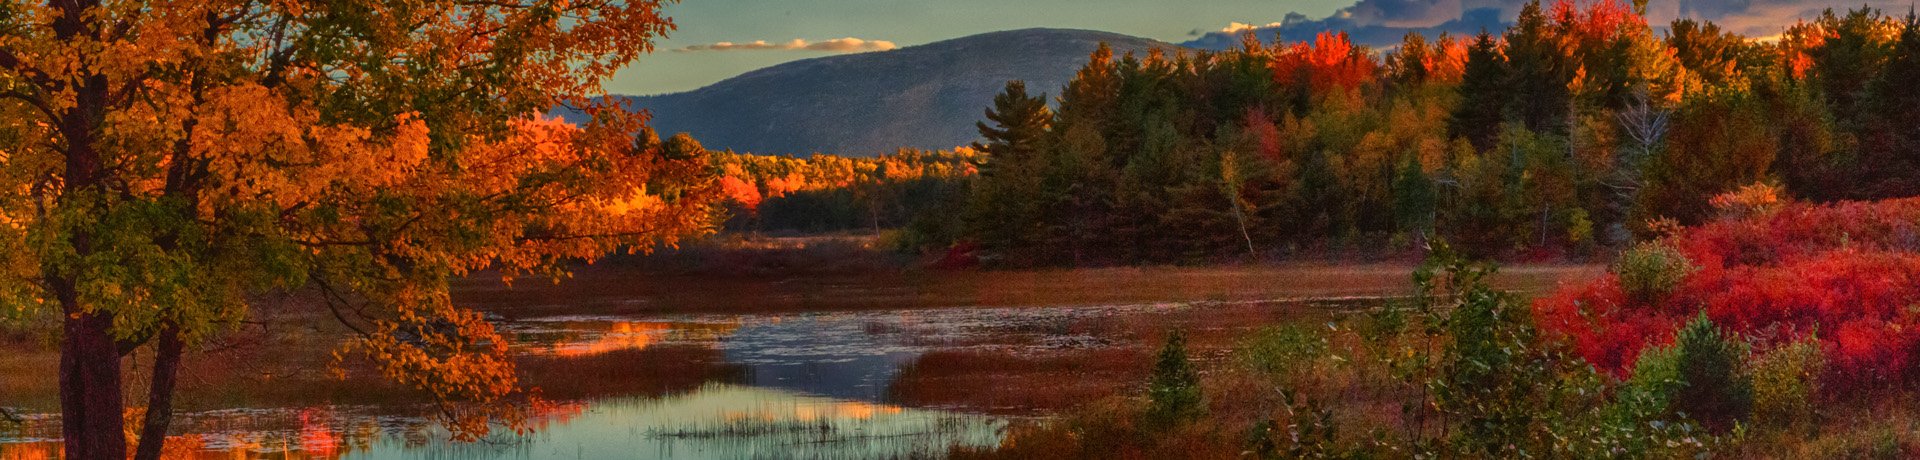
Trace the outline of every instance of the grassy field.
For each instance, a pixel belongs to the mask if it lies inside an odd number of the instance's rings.
[[[584,267],[572,278],[556,285],[545,279],[521,279],[505,284],[496,276],[476,276],[462,282],[455,293],[456,301],[510,317],[530,317],[562,314],[739,313],[923,308],[1076,305],[1153,302],[1230,301],[1269,301],[1406,295],[1411,289],[1412,264],[1398,263],[1334,264],[1304,263],[1281,265],[1181,267],[1174,266],[1002,271],[932,271],[916,270],[788,275],[708,275],[664,274],[641,269],[609,265]],[[1561,283],[1591,280],[1604,270],[1598,265],[1520,265],[1504,269],[1495,283],[1502,288],[1531,293],[1549,289]]]
[[[1034,338],[1056,331],[1027,331],[1020,325],[994,325],[983,343],[928,344],[932,349],[907,365],[885,394],[895,404],[1017,416],[1062,414],[1139,391],[1155,346],[1172,327],[1191,332],[1197,357],[1206,363],[1227,363],[1240,338],[1264,325],[1293,321],[1316,321],[1327,312],[1307,299],[1402,297],[1411,291],[1409,263],[1306,263],[1272,265],[975,271],[938,271],[859,261],[825,270],[732,271],[682,270],[618,261],[580,268],[564,283],[528,278],[504,283],[497,274],[481,273],[455,283],[455,301],[511,320],[561,315],[758,314],[946,308],[1027,307],[1161,303],[1190,305],[1115,318],[1096,318],[1059,326],[1100,340],[1094,348],[1034,347]],[[175,408],[189,412],[221,409],[366,405],[403,412],[420,410],[421,396],[350,365],[344,381],[330,372],[331,352],[349,333],[320,312],[303,307],[297,295],[263,305],[249,324],[203,345],[186,360]],[[690,390],[710,380],[738,378],[739,368],[726,362],[718,349],[695,346],[666,346],[577,357],[517,356],[522,382],[550,399],[577,400],[606,396],[665,394]],[[48,336],[18,326],[0,333],[0,405],[26,414],[58,411],[57,352]],[[1496,281],[1503,288],[1531,293],[1595,277],[1603,269],[1585,265],[1534,265],[1509,268]],[[127,359],[128,401],[139,401],[146,381],[146,351],[141,349]],[[781,263],[829,264],[803,257]]]

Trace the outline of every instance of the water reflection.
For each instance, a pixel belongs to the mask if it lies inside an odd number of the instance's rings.
[[[711,384],[689,393],[659,398],[639,397],[615,398],[564,407],[547,416],[542,427],[531,436],[496,436],[478,443],[449,442],[444,432],[417,420],[405,423],[311,409],[285,414],[256,414],[296,417],[300,426],[281,430],[265,429],[226,433],[214,432],[171,438],[168,458],[465,459],[638,458],[723,459],[752,458],[890,458],[938,455],[953,446],[984,446],[996,444],[1005,422],[996,418],[804,395],[787,391],[728,384]],[[58,459],[58,442],[0,443],[0,460]]]
[[[509,324],[508,328],[518,336],[521,353],[567,357],[583,357],[618,351],[643,350],[657,344],[668,343],[703,343],[716,341],[733,333],[739,326],[738,320],[726,319],[710,322],[672,321],[643,321],[608,318],[582,317],[556,317]]]
[[[351,458],[392,459],[439,458],[505,459],[510,458],[890,458],[944,453],[952,445],[983,446],[997,443],[1005,422],[985,417],[833,399],[755,387],[716,384],[687,395],[660,399],[632,398],[601,401],[568,423],[526,438],[496,440],[492,443],[452,443],[435,440],[419,446],[384,441]]]
[[[1172,304],[1031,308],[970,308],[763,315],[693,315],[630,317],[569,316],[501,323],[514,336],[524,378],[553,397],[570,400],[543,412],[542,428],[529,437],[497,437],[481,443],[453,443],[410,407],[330,407],[322,400],[307,408],[233,410],[182,414],[170,458],[363,458],[386,459],[473,458],[814,458],[938,456],[952,445],[993,445],[1004,422],[990,417],[889,405],[888,390],[908,364],[931,351],[981,348],[1016,354],[1105,348],[1134,335],[1130,329],[1144,323],[1157,331],[1173,320],[1194,327],[1256,327],[1291,310],[1249,305],[1198,308]],[[0,460],[56,458],[59,421],[49,415],[29,424],[40,427],[0,433]],[[961,388],[954,392],[996,392],[996,388]]]

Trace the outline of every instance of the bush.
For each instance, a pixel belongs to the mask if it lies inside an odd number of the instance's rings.
[[[1814,420],[1813,398],[1819,388],[1819,376],[1825,364],[1818,345],[1812,341],[1802,341],[1779,347],[1755,358],[1751,366],[1753,393],[1753,418],[1756,425],[1767,428],[1793,430],[1811,427]]]
[[[1677,368],[1681,383],[1672,402],[1673,408],[1681,414],[1698,421],[1710,429],[1725,431],[1749,417],[1753,403],[1753,390],[1744,368],[1749,349],[1745,342],[1719,329],[1703,312],[1679,331],[1675,344]]]
[[[1167,427],[1204,416],[1204,401],[1198,375],[1186,354],[1184,335],[1177,330],[1168,335],[1166,343],[1159,353],[1148,387],[1149,404],[1146,415],[1147,421],[1159,427]]]
[[[1669,245],[1658,242],[1645,242],[1623,251],[1611,267],[1611,272],[1618,277],[1620,286],[1632,299],[1644,303],[1656,302],[1674,291],[1688,274],[1696,269],[1685,255]]]
[[[1622,383],[1623,393],[1630,393],[1636,404],[1643,404],[1649,409],[1663,413],[1670,412],[1674,402],[1685,383],[1681,374],[1679,350],[1671,346],[1650,349],[1640,355],[1635,364],[1631,378]]]
[[[1446,276],[1416,275],[1416,279],[1427,293],[1420,297],[1442,303],[1432,311],[1446,311],[1443,321],[1449,339],[1438,365],[1442,372],[1426,380],[1433,397],[1428,403],[1453,421],[1452,434],[1430,445],[1429,457],[1672,458],[1706,451],[1710,437],[1682,419],[1672,418],[1666,404],[1677,379],[1617,387],[1606,376],[1539,335],[1527,308],[1510,294],[1493,289],[1485,280],[1492,271],[1455,262],[1446,264]],[[1435,278],[1448,280],[1447,295],[1430,295]],[[1674,360],[1668,375],[1679,375],[1680,363]]]
[[[1259,330],[1240,346],[1242,357],[1248,366],[1266,376],[1282,382],[1292,382],[1297,374],[1329,352],[1328,339],[1324,333],[1307,324],[1285,324]]]
[[[1783,198],[1785,194],[1778,186],[1762,182],[1743,186],[1736,190],[1717,195],[1710,199],[1710,203],[1722,219],[1738,219],[1767,216],[1779,210],[1787,201]]]
[[[1602,370],[1624,377],[1642,350],[1669,343],[1675,331],[1703,310],[1712,322],[1766,350],[1803,340],[1816,340],[1823,356],[1820,392],[1837,396],[1913,383],[1920,374],[1920,316],[1910,306],[1920,305],[1920,198],[1867,203],[1851,202],[1828,205],[1786,204],[1771,212],[1746,218],[1714,221],[1663,240],[1696,267],[1666,295],[1650,302],[1635,301],[1623,275],[1609,274],[1588,285],[1566,287],[1535,302],[1534,315],[1544,334],[1570,342],[1575,352]]]
[[[1267,419],[1257,422],[1248,434],[1246,457],[1261,459],[1339,458],[1360,457],[1363,453],[1358,447],[1341,442],[1333,411],[1315,405],[1291,391],[1281,390],[1286,418],[1281,420]]]

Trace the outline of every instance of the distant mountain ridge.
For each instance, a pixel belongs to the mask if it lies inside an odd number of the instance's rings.
[[[756,70],[693,91],[653,96],[620,96],[653,113],[652,126],[662,135],[688,131],[707,148],[766,154],[830,153],[853,156],[870,156],[902,148],[943,149],[966,144],[978,138],[974,125],[1008,80],[1024,80],[1029,91],[1056,96],[1102,41],[1111,45],[1117,55],[1129,52],[1144,54],[1153,47],[1172,51],[1180,46],[1149,39],[1101,31],[1057,29],[1025,29],[981,34],[893,50],[823,57],[791,62]]]

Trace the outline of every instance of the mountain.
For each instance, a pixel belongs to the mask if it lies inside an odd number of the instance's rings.
[[[1297,13],[1289,14],[1284,22],[1266,25],[1252,30],[1262,42],[1272,44],[1277,40],[1286,43],[1309,42],[1322,32],[1346,32],[1353,43],[1369,46],[1377,51],[1398,47],[1408,32],[1419,32],[1429,40],[1437,39],[1443,33],[1462,39],[1469,39],[1481,31],[1489,31],[1497,35],[1511,24],[1510,17],[1506,16],[1497,8],[1478,8],[1465,11],[1461,17],[1428,27],[1402,27],[1374,24],[1364,25],[1336,16],[1321,20],[1309,20]],[[1241,31],[1229,32],[1217,31],[1208,33],[1180,45],[1189,48],[1215,51],[1238,48],[1242,42]]]
[[[1150,48],[1174,49],[1178,46],[1128,35],[1086,30],[1028,29],[983,34],[886,51],[833,56],[790,62],[754,71],[688,92],[631,98],[637,107],[653,111],[653,127],[663,135],[687,131],[709,149],[730,149],[743,152],[804,155],[817,152],[861,156],[890,152],[902,147],[948,149],[978,139],[974,124],[1008,80],[1026,80],[1029,91],[1057,95],[1102,41],[1111,45],[1117,56],[1129,52],[1144,55]]]

